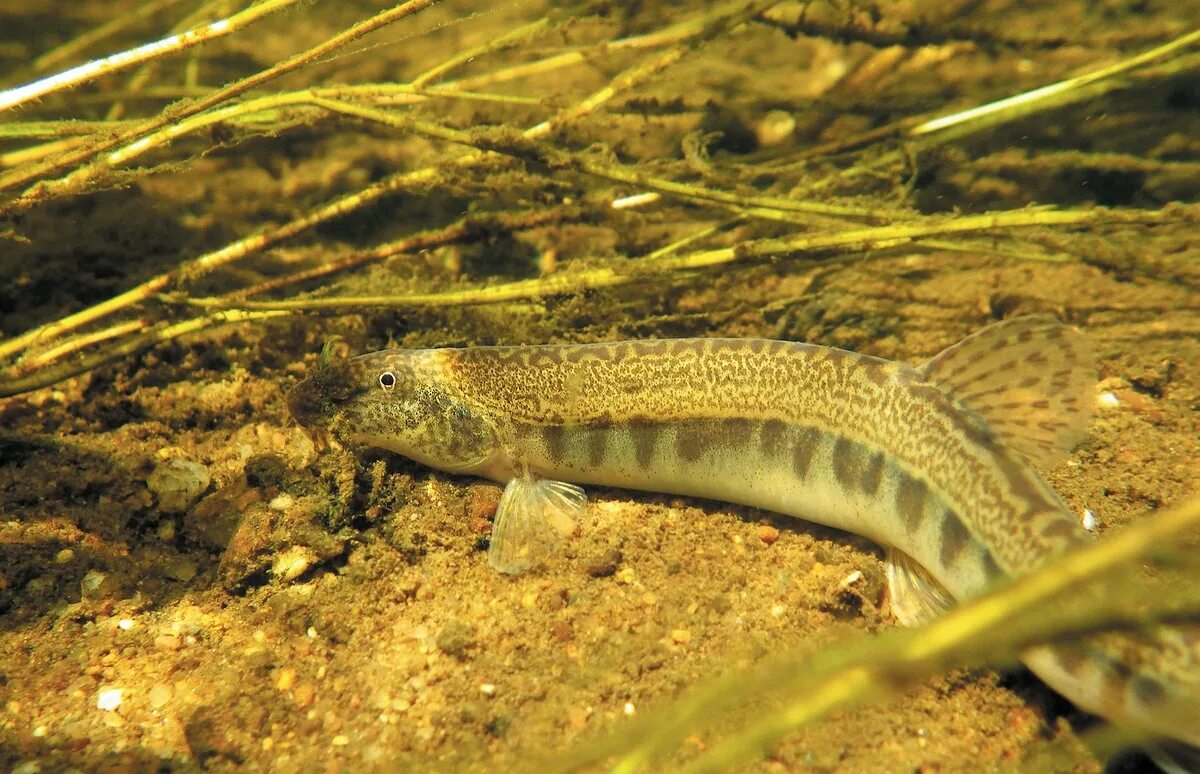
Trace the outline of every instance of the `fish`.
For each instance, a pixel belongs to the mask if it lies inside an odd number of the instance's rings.
[[[830,347],[770,339],[661,339],[588,344],[382,350],[334,362],[326,355],[286,397],[291,413],[302,426],[351,447],[380,447],[446,473],[479,476],[504,484],[488,547],[488,564],[503,574],[527,573],[550,559],[587,511],[584,485],[601,485],[721,500],[784,514],[863,535],[886,548],[890,607],[902,625],[919,625],[1002,580],[1031,572],[1047,561],[1093,539],[1038,471],[1054,468],[1085,437],[1095,401],[1097,372],[1092,348],[1083,333],[1048,314],[1019,316],[988,325],[918,366]],[[1029,648],[1021,660],[1047,684],[1085,710],[1151,731],[1181,752],[1159,748],[1156,759],[1166,770],[1187,770],[1179,760],[1200,744],[1200,631],[1163,625],[1131,633],[1096,634],[1073,645],[1052,644]]]

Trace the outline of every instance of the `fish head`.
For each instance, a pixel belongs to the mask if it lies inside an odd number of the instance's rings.
[[[347,447],[381,447],[443,471],[467,473],[477,471],[500,451],[492,421],[455,390],[444,374],[439,350],[390,349],[335,361],[324,354],[305,379],[291,389],[286,399],[292,416],[315,437],[328,437]]]

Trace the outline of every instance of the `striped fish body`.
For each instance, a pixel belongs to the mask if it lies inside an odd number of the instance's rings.
[[[1083,538],[1081,528],[1032,468],[1016,460],[978,418],[956,406],[952,398],[910,366],[826,347],[765,340],[693,339],[593,345],[445,350],[428,352],[429,366],[495,422],[505,453],[473,471],[501,481],[509,481],[521,465],[545,478],[697,496],[748,505],[813,520],[870,537],[882,544],[902,547],[958,598],[975,593],[1000,572],[1024,571],[1039,559]]]
[[[1078,522],[1029,463],[1054,464],[1080,438],[1088,420],[1094,373],[1083,337],[1049,317],[1030,317],[994,325],[942,353],[920,369],[847,351],[798,343],[748,339],[684,339],[584,345],[381,351],[320,368],[289,397],[293,412],[306,426],[327,430],[344,442],[384,447],[441,470],[484,476],[508,484],[497,515],[490,560],[500,571],[523,571],[547,556],[584,506],[579,484],[594,484],[710,498],[767,509],[858,533],[891,548],[892,604],[904,622],[921,620],[947,601],[975,596],[996,578],[1023,573],[1089,538]],[[1189,674],[1194,697],[1200,672],[1196,643],[1179,650],[1177,630],[1164,630],[1137,645],[1107,641],[1069,651],[1047,648],[1029,652],[1026,662],[1052,686],[1085,708],[1116,719],[1132,720],[1185,742],[1200,745],[1200,722],[1162,718],[1161,706],[1180,692],[1163,675]]]

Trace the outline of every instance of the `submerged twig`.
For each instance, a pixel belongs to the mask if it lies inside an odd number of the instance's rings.
[[[238,310],[228,310],[190,319],[174,324],[163,323],[111,347],[75,361],[68,361],[48,366],[26,376],[0,380],[0,397],[8,397],[48,386],[91,371],[109,362],[135,354],[151,347],[186,335],[240,323],[259,321],[275,317],[286,316],[287,312],[246,312]]]
[[[364,189],[338,199],[284,225],[255,234],[185,263],[170,272],[164,272],[113,298],[0,343],[0,358],[12,357],[38,342],[44,342],[149,299],[174,284],[189,281],[336,217],[361,207],[389,193],[409,187],[418,187],[439,179],[447,170],[462,171],[489,160],[490,150],[476,150],[439,165],[393,174]],[[562,111],[570,119],[544,121],[514,136],[529,142],[545,136],[566,120],[578,119],[586,112],[595,110],[625,89],[632,88],[659,70],[643,66],[620,74],[609,84],[583,100],[587,111],[571,106]],[[690,31],[692,44],[703,42],[725,26],[738,22],[769,4],[771,0],[758,0],[754,2],[736,2],[725,4],[680,27]],[[352,113],[367,109],[315,97],[316,104]],[[454,130],[433,128],[430,133],[440,133],[452,141],[463,134]],[[664,55],[659,61],[665,66],[675,59]],[[418,3],[406,3],[403,8],[415,9]],[[377,15],[370,22],[381,24]],[[335,38],[343,43],[345,35]]]
[[[1070,226],[1107,223],[1153,223],[1176,222],[1189,218],[1200,218],[1200,208],[1164,210],[1117,211],[1099,210],[1061,210],[1032,209],[800,236],[758,240],[731,247],[674,255],[670,253],[629,266],[623,271],[604,267],[480,288],[451,291],[384,296],[350,296],[262,301],[240,301],[223,298],[177,298],[173,300],[200,308],[320,312],[347,312],[373,308],[449,307],[537,299],[654,280],[671,280],[675,274],[707,270],[735,263],[786,257],[817,257],[831,253],[848,253],[884,249],[937,236],[1039,226]]]
[[[1100,69],[979,106],[923,122],[909,130],[909,135],[915,137],[958,130],[970,125],[975,129],[1021,118],[1033,113],[1060,106],[1063,102],[1075,100],[1073,93],[1081,92],[1089,85],[1110,79],[1160,59],[1168,58],[1200,42],[1200,28],[1155,48]]]
[[[17,87],[0,92],[0,110],[9,109],[42,97],[104,77],[144,62],[188,49],[201,44],[230,35],[269,15],[296,4],[300,0],[264,0],[240,12],[199,27],[74,67],[63,72]]]

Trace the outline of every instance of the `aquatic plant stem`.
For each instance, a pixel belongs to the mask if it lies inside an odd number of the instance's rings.
[[[206,309],[239,309],[322,312],[345,312],[373,308],[451,307],[543,298],[652,280],[672,279],[675,274],[709,269],[735,263],[789,257],[817,257],[833,253],[859,252],[888,248],[936,236],[1039,226],[1073,226],[1089,224],[1169,223],[1188,220],[1184,212],[1169,210],[1140,210],[1136,211],[1028,209],[834,232],[755,241],[732,247],[674,255],[635,263],[620,271],[610,268],[591,269],[486,287],[453,291],[385,296],[349,296],[268,301],[234,301],[224,298],[176,298],[172,300]],[[1191,218],[1200,218],[1200,210],[1189,210]]]
[[[1019,652],[1042,643],[1061,642],[1115,628],[1137,628],[1155,620],[1193,620],[1200,611],[1194,598],[1181,609],[1167,603],[1136,609],[1102,605],[1083,619],[1053,614],[1038,615],[1038,610],[1056,610],[1065,598],[1087,584],[1113,578],[1120,571],[1149,559],[1200,524],[1200,498],[1194,498],[1170,509],[1140,518],[1119,534],[1063,556],[1032,573],[950,611],[928,625],[911,629],[893,629],[879,635],[842,642],[811,655],[777,657],[749,670],[723,676],[712,685],[641,721],[640,726],[615,732],[605,739],[550,763],[550,771],[570,771],[616,756],[609,769],[624,774],[651,769],[655,760],[676,750],[685,738],[745,701],[782,700],[768,712],[755,712],[750,726],[736,731],[682,768],[689,772],[726,772],[762,755],[787,734],[820,720],[834,710],[845,709],[889,694],[951,667],[974,666],[1013,659]]]
[[[832,672],[812,693],[805,693],[803,701],[792,700],[783,712],[777,714],[703,756],[691,770],[698,772],[718,772],[763,750],[786,733],[826,715],[831,710],[893,689],[899,681],[908,682],[957,662],[971,662],[970,651],[983,639],[1004,631],[1007,625],[1080,585],[1122,566],[1145,560],[1185,530],[1200,524],[1200,498],[1195,498],[1164,512],[1137,520],[1135,525],[1112,537],[1065,556],[1007,586],[953,610],[926,626],[903,632],[904,636],[896,638],[885,658],[863,659]],[[1061,633],[1062,620],[1051,617],[1040,632],[1023,634],[1024,642],[1011,643],[1021,649],[1043,642],[1055,641],[1071,630],[1080,630],[1080,622],[1068,621],[1069,629]],[[1117,615],[1117,624],[1129,617]],[[1145,624],[1140,613],[1138,622]]]
[[[1080,90],[1089,85],[1128,72],[1158,59],[1166,58],[1200,42],[1200,29],[1196,29],[1169,42],[1138,55],[1100,69],[979,106],[923,122],[907,131],[910,136],[917,137],[951,130],[969,124],[979,127],[1013,120],[1029,114],[1054,107],[1061,103],[1064,96]]]
[[[75,56],[76,54],[121,31],[136,23],[153,16],[182,0],[150,0],[137,6],[127,13],[118,14],[104,23],[51,50],[35,59],[32,66],[35,72],[44,72]]]
[[[293,55],[276,65],[243,78],[194,101],[173,105],[155,117],[111,137],[101,138],[78,151],[56,157],[33,168],[0,177],[0,191],[29,183],[47,173],[86,160],[115,147],[129,144],[164,127],[209,109],[239,94],[306,65],[363,36],[420,11],[433,4],[437,0],[411,0],[373,16],[310,48]],[[61,180],[46,181],[21,195],[16,202],[24,206],[47,197],[84,190],[84,183],[108,167],[105,163],[81,166]],[[293,3],[297,0],[270,0],[275,3]]]
[[[8,397],[48,386],[88,372],[114,360],[135,354],[152,346],[186,335],[229,325],[286,316],[287,312],[245,312],[238,310],[225,310],[172,324],[163,323],[111,347],[75,361],[67,361],[43,368],[25,376],[9,379],[0,379],[0,398]]]
[[[468,169],[490,158],[486,151],[477,150],[438,165],[391,175],[366,188],[335,200],[281,226],[263,231],[191,260],[169,272],[162,273],[115,297],[0,343],[0,359],[11,357],[39,341],[46,341],[148,299],[175,283],[187,281],[300,233],[316,225],[358,208],[394,191],[432,183],[447,172]],[[714,34],[720,25],[736,23],[770,2],[739,2],[724,5],[701,16],[699,22],[688,27],[698,43]],[[562,123],[551,120],[529,128],[523,133],[511,132],[532,141],[545,135]],[[608,100],[621,92],[607,86],[585,99],[590,111],[599,108],[604,102],[596,94],[604,94]],[[617,76],[622,88],[631,88],[641,82],[623,73]],[[642,66],[634,70],[643,78],[650,77],[658,71]],[[575,120],[584,114],[569,107]],[[416,3],[405,3],[403,7],[416,7]]]
[[[0,92],[0,111],[13,108],[34,100],[107,76],[144,62],[184,50],[232,34],[265,17],[296,4],[300,0],[264,0],[240,12],[193,29],[101,58],[33,82]]]

